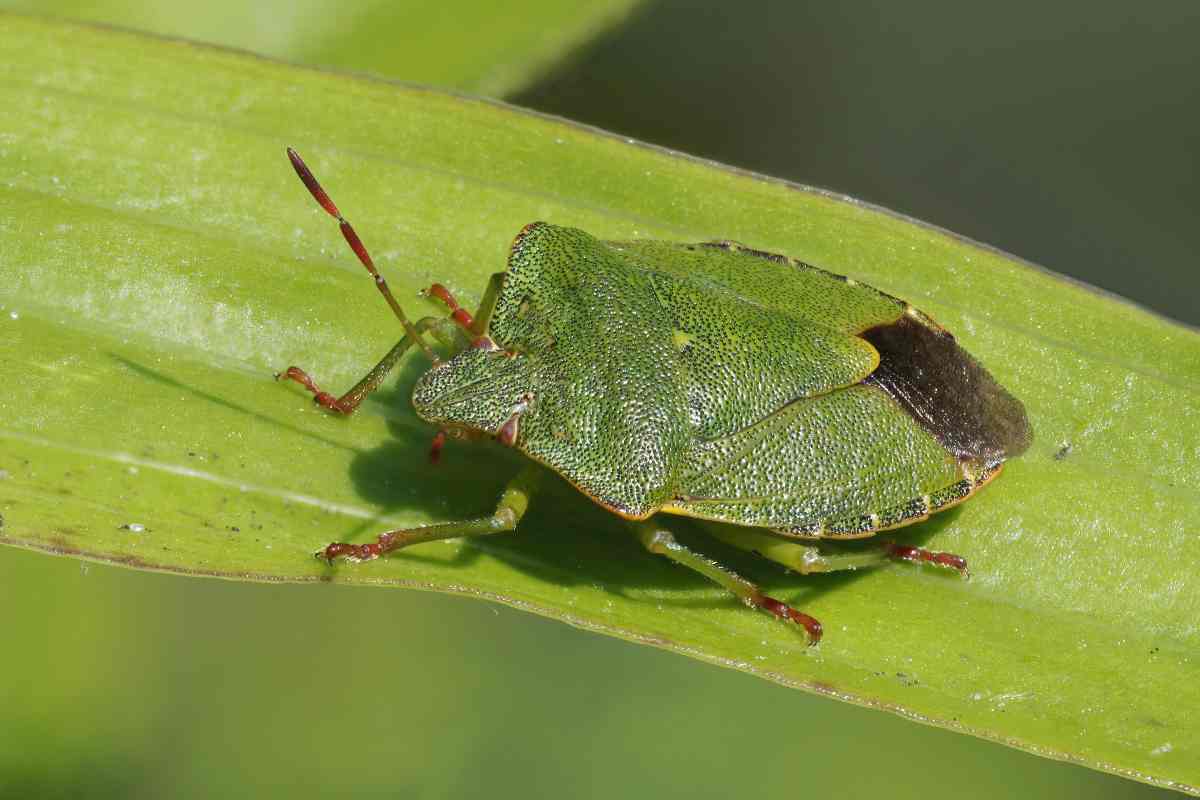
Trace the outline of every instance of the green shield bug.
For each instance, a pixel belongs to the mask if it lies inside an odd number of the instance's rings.
[[[292,166],[318,203],[330,214],[405,330],[404,336],[362,380],[339,398],[325,392],[301,369],[291,366],[277,377],[298,381],[324,409],[350,415],[414,344],[433,362],[416,384],[411,398],[417,415],[437,428],[431,457],[435,459],[446,436],[495,439],[532,459],[506,487],[492,516],[387,532],[368,544],[331,543],[317,554],[327,560],[367,561],[415,543],[515,531],[546,467],[628,523],[645,548],[705,575],[748,604],[803,627],[813,644],[822,636],[819,621],[763,593],[755,584],[679,543],[660,519],[676,514],[704,520],[715,537],[804,573],[850,569],[898,558],[966,571],[961,557],[888,542],[870,550],[838,551],[820,540],[854,539],[910,524],[965,500],[998,474],[1006,460],[1026,450],[1033,436],[1023,407],[938,324],[908,303],[860,283],[789,258],[725,241],[690,244],[648,240],[608,243],[579,230],[537,222],[525,226],[512,244],[506,271],[492,275],[477,313],[472,316],[438,283],[427,292],[447,305],[451,316],[409,321],[355,232],[294,150],[287,149]],[[457,353],[439,359],[425,337],[457,337]]]

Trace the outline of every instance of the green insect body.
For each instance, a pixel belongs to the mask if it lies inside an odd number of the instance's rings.
[[[598,504],[630,521],[645,546],[707,575],[750,604],[805,626],[812,642],[820,638],[820,623],[759,592],[756,586],[678,543],[660,521],[668,513],[711,521],[717,537],[806,572],[855,567],[895,556],[965,568],[959,557],[889,544],[864,555],[828,553],[810,544],[822,539],[856,538],[915,522],[968,497],[998,473],[1005,460],[1024,451],[1033,437],[1022,405],[928,316],[888,294],[795,260],[726,242],[683,244],[659,241],[604,242],[575,229],[534,222],[516,236],[505,272],[494,275],[478,315],[472,319],[440,285],[430,291],[450,304],[454,319],[468,334],[459,353],[435,363],[417,382],[412,397],[416,414],[449,435],[492,436],[560,475]],[[484,520],[385,533],[372,545],[331,544],[321,555],[363,560],[424,540],[513,530],[535,489],[539,468],[524,470],[505,493],[495,515]],[[413,343],[440,323],[430,318],[411,325],[391,300],[408,333],[378,367],[344,397],[334,400],[294,366],[285,374],[309,386],[323,406],[349,413]],[[298,172],[375,276],[366,251],[298,157],[291,154]]]

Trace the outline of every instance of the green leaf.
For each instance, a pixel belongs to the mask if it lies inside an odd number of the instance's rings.
[[[1127,776],[1194,792],[1200,784],[1199,706],[1200,541],[1194,520],[1200,487],[1200,337],[1190,330],[952,235],[844,198],[750,175],[491,103],[292,67],[189,44],[15,17],[0,17],[0,383],[0,538],[11,545],[155,570],[261,581],[330,581],[430,589],[482,597],[801,688]],[[704,548],[826,624],[826,640],[810,649],[796,631],[743,608],[702,579],[642,553],[617,521],[557,481],[514,537],[425,545],[378,563],[327,568],[311,555],[328,540],[364,540],[384,528],[483,514],[520,462],[512,452],[492,445],[451,443],[436,469],[425,458],[432,432],[415,419],[405,395],[423,365],[418,356],[352,419],[332,419],[270,374],[295,362],[335,389],[354,382],[398,337],[396,325],[329,221],[300,187],[282,152],[296,145],[353,221],[404,304],[421,314],[417,291],[436,280],[473,303],[523,223],[542,218],[613,238],[736,239],[846,273],[912,301],[947,325],[1027,405],[1038,439],[978,498],[900,535],[971,559],[971,581],[902,565],[856,574],[799,578],[706,541]]]
[[[555,0],[521,0],[517,3],[498,3],[487,0],[408,0],[402,4],[386,0],[370,0],[349,4],[335,0],[262,0],[252,3],[224,0],[185,4],[173,0],[0,0],[0,8],[78,19],[239,48],[295,62],[382,75],[407,81],[500,97],[525,87],[567,58],[582,45],[624,20],[640,0],[588,0],[565,3]]]

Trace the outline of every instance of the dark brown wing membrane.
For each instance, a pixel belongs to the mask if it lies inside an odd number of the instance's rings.
[[[880,355],[880,365],[865,381],[887,392],[948,449],[963,458],[1006,459],[1023,453],[1032,441],[1032,430],[1021,402],[1010,394],[945,331],[933,329],[906,314],[896,321],[866,330],[861,335],[877,349]]]

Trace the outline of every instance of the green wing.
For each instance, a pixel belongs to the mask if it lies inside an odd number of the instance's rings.
[[[756,306],[758,316],[742,327],[761,325],[771,329],[759,332],[765,344],[755,356],[767,360],[772,374],[758,383],[752,364],[733,370],[733,379],[764,388],[763,402],[733,407],[721,401],[706,409],[716,423],[701,430],[702,439],[727,435],[758,421],[795,398],[810,397],[862,380],[883,390],[955,455],[968,460],[999,461],[1021,454],[1034,437],[1022,404],[1008,392],[946,331],[913,306],[874,288],[781,255],[755,250],[728,241],[693,245],[648,241],[609,244],[641,268],[665,274],[694,288],[704,297],[715,299],[705,315],[728,322],[740,304]],[[726,359],[718,352],[694,369],[693,388],[719,385],[728,372]],[[780,343],[802,359],[801,365],[780,361],[772,347]],[[877,360],[868,366],[859,358],[863,344],[871,347]],[[731,420],[730,411],[751,412]]]
[[[880,362],[876,349],[856,333],[903,316],[904,304],[875,290],[785,258],[724,243],[686,245],[663,241],[606,243],[634,270],[649,277],[659,304],[671,322],[671,333],[688,400],[688,411],[694,435],[704,440],[727,435],[753,424],[797,399],[819,395],[864,380]]]
[[[700,443],[692,451],[677,484],[676,499],[662,509],[668,512],[743,525],[765,527],[806,536],[862,534],[925,515],[949,503],[952,488],[964,481],[965,473],[959,460],[883,391],[874,386],[858,385],[793,403],[751,427],[725,437]],[[961,491],[971,490],[970,479]]]
[[[906,303],[872,287],[785,256],[754,249],[729,241],[689,244],[649,240],[605,243],[624,254],[630,262],[643,268],[684,279],[694,284],[735,296],[758,307],[805,320],[834,332],[856,334],[873,327],[895,321],[904,313]]]

